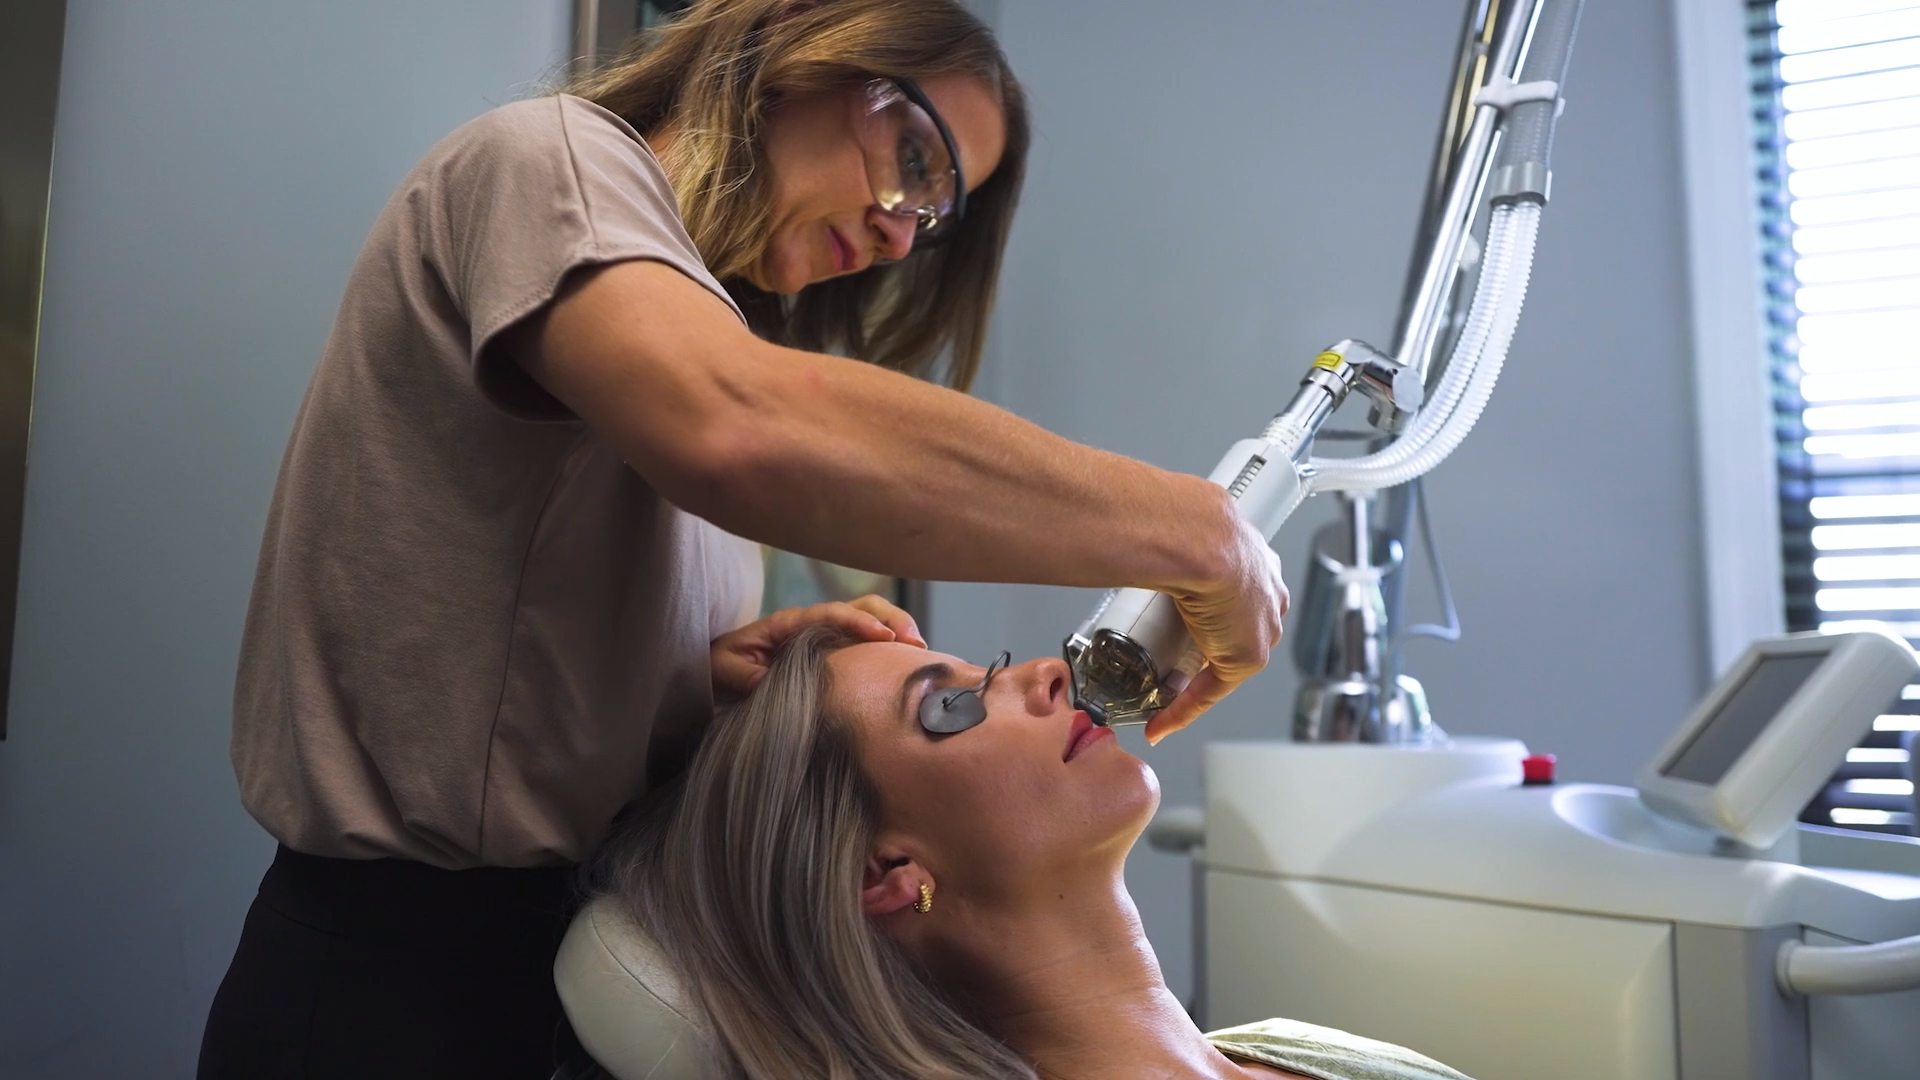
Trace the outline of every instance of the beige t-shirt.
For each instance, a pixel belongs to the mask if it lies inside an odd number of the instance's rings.
[[[760,568],[755,547],[669,505],[612,450],[489,344],[505,328],[544,306],[572,269],[638,258],[670,264],[730,303],[686,233],[665,174],[640,137],[617,116],[575,97],[548,97],[502,106],[453,132],[412,171],[377,221],[353,269],[332,332],[296,420],[271,506],[240,656],[232,750],[244,805],[279,841],[305,853],[360,858],[399,856],[449,868],[540,865],[584,859],[619,809],[662,772],[679,766],[711,714],[709,640],[749,620],[759,606]]]

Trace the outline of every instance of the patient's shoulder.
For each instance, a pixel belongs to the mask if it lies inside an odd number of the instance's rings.
[[[1228,1057],[1275,1067],[1323,1080],[1468,1080],[1464,1074],[1405,1047],[1299,1021],[1277,1018],[1208,1033],[1207,1038]]]

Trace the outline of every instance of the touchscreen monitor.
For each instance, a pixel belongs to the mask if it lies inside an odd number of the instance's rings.
[[[1656,812],[1724,835],[1751,849],[1769,848],[1787,831],[1809,799],[1826,783],[1839,762],[1920,669],[1920,657],[1896,634],[1878,628],[1834,634],[1799,634],[1757,641],[1708,693],[1639,772],[1636,783],[1643,801]]]
[[[1712,785],[1719,781],[1805,681],[1827,658],[1826,653],[1807,655],[1772,656],[1761,660],[1744,682],[1703,726],[1663,771],[1666,776]]]

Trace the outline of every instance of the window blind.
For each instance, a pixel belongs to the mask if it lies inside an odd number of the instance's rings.
[[[1747,7],[1759,170],[1761,241],[1775,410],[1789,629],[1842,631],[1867,620],[1889,623],[1911,640],[1920,640],[1920,0],[1750,0]],[[1819,824],[1904,833],[1914,831],[1912,733],[1920,731],[1920,684],[1894,702],[1801,819]]]

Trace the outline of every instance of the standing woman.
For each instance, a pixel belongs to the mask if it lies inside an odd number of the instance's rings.
[[[703,0],[610,67],[561,94],[504,106],[454,131],[407,177],[366,240],[292,434],[269,517],[240,659],[232,750],[245,806],[280,843],[207,1022],[201,1077],[545,1078],[565,1031],[550,975],[570,896],[570,868],[592,850],[621,806],[684,765],[720,694],[744,692],[775,645],[804,624],[830,621],[869,639],[923,643],[909,617],[877,599],[752,619],[760,591],[755,541],[877,572],[920,578],[1149,587],[1174,594],[1211,663],[1149,733],[1179,728],[1266,662],[1286,600],[1276,558],[1216,486],[1062,440],[962,393],[976,370],[1027,152],[1028,120],[1019,87],[986,28],[951,0]]]

